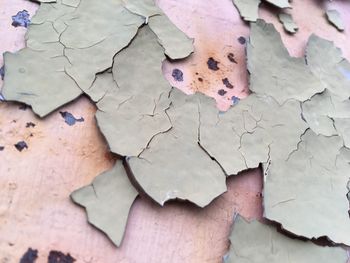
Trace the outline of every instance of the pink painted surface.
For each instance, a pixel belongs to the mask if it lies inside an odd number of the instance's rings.
[[[138,198],[132,208],[124,240],[121,247],[117,249],[99,232],[87,223],[84,211],[73,205],[68,196],[71,191],[89,183],[99,173],[112,167],[114,160],[108,153],[107,145],[97,129],[94,114],[96,109],[87,98],[83,97],[61,109],[69,111],[78,117],[83,116],[86,121],[71,127],[65,124],[57,111],[43,120],[36,118],[30,110],[22,111],[16,103],[0,103],[0,144],[6,147],[0,154],[0,225],[0,262],[17,262],[29,246],[38,249],[40,257],[38,262],[47,262],[47,256],[50,250],[59,250],[70,254],[80,262],[142,262],[220,262],[229,245],[228,238],[234,213],[237,212],[248,218],[260,218],[262,214],[261,197],[262,180],[259,170],[254,170],[228,179],[228,192],[218,198],[206,208],[200,209],[190,204],[173,202],[162,208],[148,200]],[[230,0],[215,1],[205,0],[158,0],[159,5],[179,27],[195,39],[196,53],[184,63],[168,63],[163,67],[167,77],[176,86],[187,92],[203,92],[216,98],[221,109],[227,109],[232,95],[244,97],[247,87],[247,77],[244,48],[236,39],[241,36],[247,37],[250,29],[240,19]],[[300,56],[305,48],[306,41],[311,32],[335,41],[343,50],[349,59],[350,52],[348,34],[339,33],[324,20],[322,11],[315,1],[293,0],[295,7],[292,11],[301,30],[294,36],[286,35],[276,18],[266,9],[261,10],[261,16],[274,23],[282,34],[283,40],[292,55]],[[23,36],[26,31],[22,28],[11,27],[11,16],[24,9],[33,14],[36,7],[32,3],[22,0],[0,0],[0,52],[17,50],[24,46]],[[223,96],[217,95],[217,90],[224,88],[222,80],[226,76],[235,87]],[[183,83],[173,82],[171,71],[176,67],[183,70],[185,78]],[[330,3],[331,5],[344,7],[340,11],[343,17],[349,20],[349,4],[344,1]],[[206,62],[210,56],[219,61],[220,71],[213,72],[208,69]],[[20,153],[12,145],[24,138],[27,142],[30,148]],[[232,63],[227,59],[227,53],[233,53],[238,64]],[[31,121],[37,125],[33,128],[25,128],[26,123]],[[350,30],[348,21],[346,31]],[[203,83],[197,79],[203,77]]]

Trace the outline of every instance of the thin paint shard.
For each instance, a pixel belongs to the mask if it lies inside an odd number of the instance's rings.
[[[258,9],[261,2],[260,0],[232,0],[239,12],[241,17],[246,21],[250,21],[254,22],[257,21],[258,17],[259,17],[258,13]]]
[[[348,257],[346,252],[344,249],[337,247],[333,247],[319,246],[309,241],[308,242],[290,238],[280,233],[272,226],[263,224],[257,221],[248,222],[239,216],[234,220],[233,230],[230,236],[231,245],[228,256],[224,259],[223,263],[263,263],[267,262],[272,263],[290,262],[307,263],[332,262],[345,263]]]
[[[326,13],[327,20],[338,30],[340,31],[344,31],[345,28],[344,23],[341,17],[339,12],[336,10],[327,10]]]
[[[277,7],[282,8],[291,8],[291,6],[289,2],[289,0],[264,0],[267,2]]]
[[[71,195],[72,200],[76,203],[86,208],[86,210],[89,222],[97,228],[104,232],[116,246],[120,246],[123,238],[130,209],[138,193],[131,184],[128,178],[122,163],[119,160],[112,169],[103,173],[94,179],[91,185],[86,186],[73,192]]]
[[[283,25],[284,29],[289,33],[293,34],[297,32],[298,28],[298,27],[293,20],[292,16],[289,14],[284,13],[280,13],[278,16],[278,17],[280,21]]]
[[[272,24],[268,24],[261,20],[256,21],[258,22],[251,25],[251,31],[250,40],[247,46],[248,70],[250,73],[250,87],[251,91],[261,94],[265,94],[274,98],[280,105],[290,99],[295,99],[301,101],[307,100],[315,94],[325,90],[319,79],[314,76],[306,64],[304,58],[299,58],[291,57],[283,44],[280,36]]]

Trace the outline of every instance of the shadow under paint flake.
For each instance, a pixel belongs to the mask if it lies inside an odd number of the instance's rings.
[[[2,80],[4,80],[5,70],[3,65],[0,69],[0,76]]]
[[[16,15],[12,16],[12,26],[17,27],[23,27],[27,28],[28,27],[30,23],[30,18],[29,20],[30,15],[29,15],[28,11],[24,10],[23,11],[19,11]]]
[[[65,122],[66,123],[70,126],[72,126],[76,124],[78,122],[84,122],[84,118],[82,117],[78,119],[74,117],[71,113],[67,112],[60,112],[61,116],[64,118]]]
[[[28,248],[27,252],[24,254],[20,260],[20,263],[34,263],[38,257],[38,250],[35,250],[31,248]]]
[[[48,263],[72,263],[76,261],[69,253],[65,255],[64,253],[57,251],[50,251],[48,258]]]

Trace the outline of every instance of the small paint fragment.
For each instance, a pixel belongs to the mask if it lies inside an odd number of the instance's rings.
[[[207,62],[208,68],[211,70],[216,71],[220,69],[218,66],[219,62],[214,59],[215,58],[210,57]]]
[[[26,122],[26,128],[34,127],[37,125],[32,122],[28,122],[27,124]]]
[[[228,58],[230,62],[237,64],[238,64],[234,57],[234,54],[233,53],[229,53],[227,56],[227,58]]]
[[[19,11],[16,15],[12,16],[12,26],[16,27],[20,27],[19,26],[27,28],[30,23],[30,18],[29,20],[30,15],[29,15],[28,11],[24,10],[23,11]]]
[[[198,81],[203,82],[203,78],[200,77],[199,76]]]
[[[14,145],[17,150],[21,152],[24,148],[28,149],[28,146],[25,141],[22,141],[18,142],[18,143]]]
[[[5,100],[2,94],[0,92],[0,101],[5,101]]]
[[[223,84],[228,88],[231,89],[235,88],[234,87],[230,82],[228,79],[229,78],[226,78],[222,79]]]
[[[183,73],[180,69],[174,68],[176,69],[173,69],[172,73],[172,77],[173,77],[175,81],[183,81]]]
[[[228,92],[223,89],[219,89],[221,90],[218,90],[218,94],[221,96],[223,96]]]
[[[232,101],[232,105],[237,105],[239,103],[240,99],[238,97],[234,96],[233,95],[231,99]]]
[[[5,72],[4,66],[3,65],[0,69],[0,76],[2,80],[4,80],[4,76]]]
[[[345,28],[344,23],[339,12],[336,10],[327,10],[326,12],[326,16],[329,22],[330,23],[339,31],[344,31]]]
[[[48,263],[74,263],[72,262],[77,261],[68,253],[66,256],[64,253],[57,251],[50,251],[48,258]]]
[[[20,260],[20,263],[34,263],[38,257],[38,250],[30,248],[28,248],[28,249],[25,254],[24,254]]]
[[[61,116],[64,118],[66,123],[70,126],[72,126],[76,124],[76,122],[84,122],[84,118],[82,117],[78,119],[74,117],[71,113],[67,112],[60,112]]]
[[[241,36],[237,39],[240,44],[243,45],[247,42],[246,41],[245,37]]]
[[[0,151],[2,151],[6,148],[4,146],[0,146]]]

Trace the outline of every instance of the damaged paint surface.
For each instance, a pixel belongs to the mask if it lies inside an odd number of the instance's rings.
[[[280,35],[275,29],[272,24],[266,24],[263,20],[259,20],[251,26],[251,32],[250,41],[247,46],[248,70],[250,73],[250,90],[260,94],[265,94],[276,99],[280,105],[290,99],[295,99],[301,101],[309,99],[316,93],[323,92],[324,88],[319,78],[315,76],[305,62],[304,58],[291,57],[282,42]]]
[[[341,248],[325,247],[316,245],[309,241],[308,242],[290,238],[280,233],[272,226],[263,224],[257,221],[247,222],[240,215],[235,219],[230,239],[231,243],[229,253],[223,262],[228,263],[263,263],[267,262],[272,263],[290,262],[307,263],[332,262],[346,263],[348,257],[346,251]]]
[[[349,234],[350,230],[349,213],[349,203],[346,197],[348,193],[347,185],[349,180],[348,174],[350,170],[348,155],[350,123],[349,79],[347,75],[350,68],[349,62],[343,58],[339,49],[334,46],[332,42],[313,35],[309,38],[306,51],[307,66],[315,77],[319,80],[323,90],[315,94],[301,104],[303,118],[309,127],[301,137],[297,148],[289,154],[288,159],[281,158],[274,161],[265,166],[265,179],[264,196],[265,218],[281,223],[282,227],[295,235],[310,238],[326,237],[337,244],[350,244]],[[291,176],[285,176],[287,171],[292,172]],[[292,215],[289,211],[297,211]],[[285,187],[288,185],[294,185],[294,187]]]
[[[219,163],[227,175],[234,175],[241,171],[252,168],[258,167],[260,163],[266,163],[270,160],[280,157],[287,158],[290,151],[296,148],[300,137],[307,127],[305,123],[300,117],[301,111],[299,102],[295,100],[290,100],[280,106],[274,98],[264,95],[252,94],[228,111],[222,114],[210,108],[203,108],[200,121],[200,144],[208,153],[213,158]],[[220,138],[220,140],[215,140],[215,138]]]
[[[345,29],[344,23],[341,17],[339,12],[336,10],[327,10],[326,12],[326,16],[328,20],[337,30],[342,31]]]
[[[99,110],[96,114],[97,122],[110,147],[111,151],[123,156],[138,156],[145,148],[154,135],[167,131],[171,128],[171,124],[165,110],[169,107],[170,103],[168,96],[171,87],[162,75],[161,64],[165,58],[164,51],[158,44],[156,35],[146,26],[139,30],[137,36],[127,49],[125,49],[116,55],[114,59],[113,74],[110,74],[114,81],[111,81],[112,86],[110,90],[97,105]],[[144,50],[148,50],[147,54]]]
[[[200,132],[201,112],[203,107],[210,107],[213,111],[215,108],[215,104],[213,100],[203,95],[197,94],[190,96],[186,95],[180,91],[173,89],[170,95],[171,107],[166,111],[172,126],[167,132],[160,133],[153,137],[147,147],[138,157],[132,157],[128,158],[128,163],[132,172],[133,176],[141,188],[153,199],[162,205],[169,200],[176,199],[188,200],[202,207],[206,206],[215,198],[226,191],[225,175],[219,165],[202,149],[198,143]]]
[[[234,5],[235,5],[239,12],[242,18],[246,21],[255,21],[257,20],[259,16],[258,13],[258,9],[261,2],[260,0],[233,0]]]
[[[280,21],[283,25],[283,26],[286,31],[287,32],[293,34],[297,32],[298,28],[298,27],[293,20],[292,16],[289,14],[284,13],[280,13],[278,16],[278,17]]]
[[[71,195],[72,200],[86,209],[89,222],[96,227],[105,233],[116,246],[120,246],[122,241],[130,209],[138,193],[131,184],[121,161],[117,161],[114,167],[110,170],[96,177],[91,184],[75,191]]]

